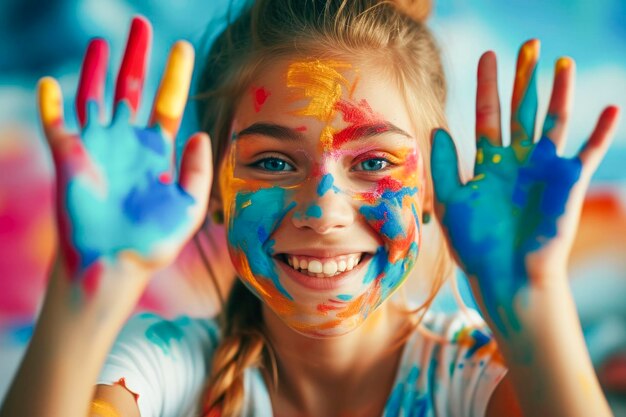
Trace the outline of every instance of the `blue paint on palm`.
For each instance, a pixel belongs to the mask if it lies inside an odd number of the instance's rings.
[[[274,241],[269,239],[270,234],[280,223],[286,214],[296,206],[295,202],[286,203],[285,189],[278,187],[271,187],[252,192],[241,192],[236,195],[233,215],[230,220],[231,224],[229,228],[228,239],[231,247],[241,251],[246,254],[252,273],[257,277],[261,276],[271,280],[275,287],[289,300],[294,300],[280,282],[273,258],[272,259]],[[257,233],[249,233],[255,229]]]
[[[447,231],[453,247],[467,273],[478,278],[483,300],[488,313],[500,332],[506,335],[510,329],[520,330],[520,324],[513,307],[513,299],[520,289],[530,284],[524,262],[529,252],[537,250],[556,235],[556,225],[559,217],[563,214],[570,191],[580,176],[581,164],[578,159],[566,159],[558,156],[554,145],[546,136],[531,147],[530,156],[520,162],[512,147],[501,148],[493,146],[485,138],[479,139],[478,148],[485,155],[500,155],[497,163],[490,157],[485,156],[482,163],[477,165],[476,172],[480,172],[480,178],[462,186],[459,182],[456,153],[452,140],[445,131],[439,131],[435,136],[433,147],[433,176],[437,198],[445,207],[442,221]]]
[[[66,205],[70,219],[75,220],[72,225],[72,240],[81,258],[81,267],[86,268],[98,258],[114,258],[120,251],[131,250],[149,258],[159,245],[186,233],[192,222],[187,212],[194,202],[193,198],[176,184],[163,184],[158,177],[169,170],[172,154],[172,145],[161,132],[159,127],[140,129],[130,125],[130,110],[124,101],[117,108],[115,116],[109,127],[98,124],[97,107],[90,102],[88,123],[82,133],[83,142],[99,178],[95,180],[88,173],[82,172],[67,183]]]

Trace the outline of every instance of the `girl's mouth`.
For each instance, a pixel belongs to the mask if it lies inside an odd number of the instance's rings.
[[[359,270],[373,256],[369,253],[362,252],[336,256],[329,258],[321,258],[303,255],[284,254],[284,253],[276,255],[275,258],[286,272],[298,281],[307,284],[304,286],[322,287],[327,288],[332,283],[339,284],[343,277],[347,277],[351,272]]]

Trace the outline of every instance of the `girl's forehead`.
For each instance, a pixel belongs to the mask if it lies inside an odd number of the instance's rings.
[[[362,65],[344,60],[331,59],[301,58],[299,59],[283,60],[267,65],[252,82],[237,106],[234,121],[236,130],[240,130],[258,121],[268,121],[304,128],[329,125],[340,128],[354,123],[356,118],[389,122],[408,132],[412,132],[411,123],[403,96],[397,87],[388,76],[383,76],[381,71],[375,71],[370,66]]]

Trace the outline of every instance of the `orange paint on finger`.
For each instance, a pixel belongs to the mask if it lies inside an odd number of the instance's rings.
[[[173,137],[177,130],[185,108],[194,65],[194,51],[192,46],[188,42],[182,41],[178,41],[173,47],[170,53],[169,57],[159,89],[156,96],[153,114],[151,121],[159,125]]]
[[[533,73],[533,69],[538,59],[539,53],[539,41],[535,39],[525,43],[520,50],[518,57],[515,82],[512,99],[512,108],[515,112],[517,110],[525,94],[531,79]]]
[[[56,80],[50,77],[45,77],[40,80],[38,89],[39,93],[39,105],[40,117],[45,128],[59,126],[63,120],[63,106],[61,90]]]
[[[99,399],[94,399],[91,404],[90,411],[91,414],[95,414],[100,417],[120,417],[118,410],[111,404],[103,400]]]

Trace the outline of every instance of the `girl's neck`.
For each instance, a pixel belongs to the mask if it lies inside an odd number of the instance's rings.
[[[275,415],[294,415],[286,410],[298,411],[298,415],[311,416],[325,415],[377,416],[381,414],[392,387],[404,343],[398,343],[400,339],[409,329],[408,319],[388,303],[383,303],[360,327],[343,336],[325,339],[316,339],[301,335],[288,327],[267,307],[263,306],[263,316],[268,337],[276,355],[278,370],[278,390],[270,389]]]

